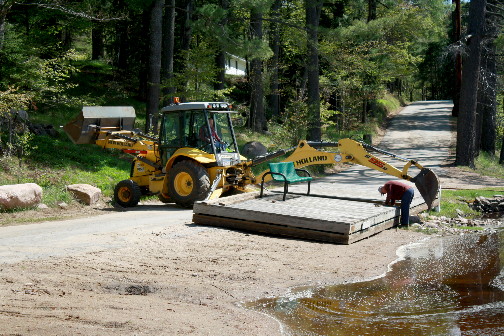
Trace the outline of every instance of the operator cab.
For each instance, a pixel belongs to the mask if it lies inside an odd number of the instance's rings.
[[[195,102],[176,104],[164,107],[161,111],[162,115],[160,129],[160,152],[163,166],[178,149],[184,148],[188,148],[215,155],[215,158],[217,166],[227,166],[234,165],[240,162],[240,157],[234,131],[232,126],[231,113],[237,113],[230,110],[231,106],[227,103],[221,102]]]

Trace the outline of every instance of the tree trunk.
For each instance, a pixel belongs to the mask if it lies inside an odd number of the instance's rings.
[[[377,0],[368,0],[368,15],[367,22],[369,22],[373,20],[376,20],[377,16]]]
[[[103,59],[104,57],[104,53],[103,32],[103,26],[99,23],[93,23],[93,26],[91,34],[92,36],[92,60],[96,60]]]
[[[5,36],[5,27],[6,13],[5,13],[2,11],[0,11],[0,52],[3,48]]]
[[[222,50],[217,53],[215,61],[216,61],[217,73],[216,80],[214,84],[214,89],[217,90],[221,90],[225,89],[225,75],[226,57],[226,53]]]
[[[495,44],[491,41],[484,50],[482,54],[482,58],[483,62],[482,66],[482,70],[485,75],[481,87],[481,101],[478,105],[480,112],[477,114],[481,115],[480,148],[483,151],[492,155],[495,155],[496,146],[497,128],[496,120],[497,114],[497,84],[496,53]]]
[[[182,29],[182,40],[181,47],[182,45],[182,50],[190,50],[191,41],[192,37],[192,28],[191,24],[193,11],[193,0],[185,0],[185,18]]]
[[[368,120],[367,116],[368,106],[368,100],[365,98],[364,97],[362,104],[361,118],[361,122],[364,126],[366,124]]]
[[[1,15],[0,16],[0,52],[3,48],[5,36],[5,16]]]
[[[114,25],[114,32],[115,36],[114,41],[112,45],[112,62],[114,66],[118,68],[118,73],[123,74],[129,73],[128,70],[129,61],[131,58],[131,54],[129,37],[130,31],[130,23],[125,20],[121,20]],[[125,3],[121,0],[113,0],[113,10],[116,12],[121,12],[125,10]],[[138,86],[142,85],[142,83]]]
[[[308,35],[307,47],[308,53],[306,68],[307,72],[307,100],[310,123],[308,138],[313,141],[321,141],[321,136],[320,102],[319,85],[319,64],[318,41],[318,29],[320,17],[320,14],[323,2],[319,1],[315,1],[305,0],[306,18],[306,27]]]
[[[174,75],[174,59],[175,15],[175,0],[167,0],[167,4],[165,8],[165,13],[163,21],[163,37],[162,60],[162,71],[161,69],[162,82],[164,85],[162,92],[163,92],[163,104],[167,105],[171,102],[169,98],[175,93],[175,88],[171,81]]]
[[[248,122],[250,128],[255,131],[260,132],[267,130],[263,99],[264,97],[264,91],[262,77],[262,60],[258,58],[254,58],[251,62],[250,67],[251,96],[250,109],[250,118]],[[251,10],[251,23],[253,38],[261,40],[263,36],[262,27],[262,14],[256,7]]]
[[[502,16],[498,15],[495,10],[500,0],[487,0],[487,7],[488,7],[485,32],[486,42],[483,46],[482,57],[483,63],[481,68],[484,74],[482,84],[483,82],[483,98],[480,105],[482,109],[481,113],[482,123],[480,149],[485,152],[494,156],[496,148],[497,128],[497,77],[496,48],[495,41],[498,36],[499,32],[500,23]]]
[[[504,165],[504,138],[502,142],[501,149],[499,163],[502,165]]]
[[[138,88],[138,95],[141,100],[147,101],[148,90],[149,72],[150,43],[150,35],[147,36],[147,41],[144,45],[145,52],[141,52],[136,61],[140,63],[136,66],[139,69],[138,74],[138,79],[139,83]],[[142,24],[141,27],[141,31],[145,31],[149,32],[151,23],[151,7],[143,11],[141,15],[141,20]],[[130,46],[135,44],[133,40],[136,35],[132,33],[130,36],[129,27],[128,28],[128,35],[127,39],[128,45],[124,47],[128,50],[129,58],[134,58],[135,54]],[[130,59],[126,59],[127,65],[125,69],[127,71],[130,67],[134,67],[130,63]]]
[[[218,53],[217,51],[215,62],[216,60],[216,66],[218,70],[217,73],[216,81],[214,85],[214,89],[219,90],[223,90],[225,87],[225,83],[226,53],[223,45],[219,44],[220,49]],[[229,0],[221,0],[220,2],[221,6],[224,10],[229,10]],[[227,24],[227,16],[218,24],[222,27],[225,27]]]
[[[5,31],[5,26],[7,14],[8,14],[14,2],[14,0],[0,0],[0,51],[2,50],[4,45]]]
[[[501,145],[500,156],[499,163],[503,165],[504,165],[504,139],[503,137]],[[504,108],[504,99],[503,101],[503,110]]]
[[[502,164],[504,164],[504,137],[502,140],[501,147],[499,163]],[[504,110],[504,98],[503,100],[503,103],[502,104]]]
[[[115,28],[118,39],[119,40],[116,45],[116,48],[114,48],[115,54],[114,60],[114,64],[118,69],[122,70],[126,70],[128,65],[129,53],[129,39],[127,23],[120,22]]]
[[[279,73],[278,66],[279,68],[280,50],[280,31],[278,22],[275,21],[280,19],[280,15],[279,11],[282,4],[282,0],[275,0],[272,7],[271,14],[273,21],[270,27],[270,47],[273,52],[273,56],[270,60],[270,64],[269,69],[271,76],[270,87],[271,93],[269,97],[269,107],[272,112],[273,117],[277,118],[280,114],[280,105],[279,82]]]
[[[74,40],[73,31],[68,27],[64,27],[61,31],[59,35],[60,36],[61,46],[64,52],[70,50]]]
[[[480,72],[482,41],[484,30],[486,0],[471,0],[470,6],[467,42],[468,46],[468,56],[464,63],[460,99],[460,106],[457,129],[456,165],[460,165],[474,167],[474,160],[477,154],[477,149],[475,146],[476,124],[477,94]]]
[[[178,72],[183,73],[187,69],[189,52],[191,48],[192,34],[192,24],[194,7],[193,0],[185,0],[184,3],[185,9],[183,12],[185,15],[182,26],[181,42],[181,50],[186,51],[185,58],[181,57],[177,64],[180,64],[178,68]],[[181,101],[184,102],[186,99],[186,97],[181,97]],[[183,85],[188,86],[188,81]]]
[[[460,51],[457,51],[455,58],[455,82],[453,96],[453,103],[452,116],[457,117],[459,113],[459,103],[461,86],[462,76],[462,59]],[[453,43],[459,43],[461,36],[461,13],[460,0],[451,0],[455,5],[455,9],[453,13],[454,34],[453,39]]]
[[[146,132],[152,131],[155,135],[157,132],[157,116],[159,108],[160,92],[160,80],[161,60],[162,38],[162,23],[164,0],[154,0],[151,10],[149,40],[149,58],[148,73],[147,94],[146,119]]]

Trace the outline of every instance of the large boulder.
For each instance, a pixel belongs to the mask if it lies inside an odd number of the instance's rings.
[[[25,183],[27,184],[6,185],[0,186],[0,208],[4,209],[8,209],[25,208],[37,206],[41,202],[42,196],[42,188],[38,185],[34,183]]]
[[[257,141],[250,141],[252,142],[247,142],[243,147],[241,153],[246,157],[250,159],[252,159],[256,157],[261,156],[267,153],[267,148],[261,143]]]
[[[92,205],[98,202],[101,196],[101,189],[88,184],[74,184],[67,186],[67,190],[74,195],[74,197],[83,203],[87,205]]]

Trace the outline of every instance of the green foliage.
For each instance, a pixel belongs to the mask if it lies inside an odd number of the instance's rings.
[[[36,148],[29,143],[32,138],[32,135],[27,132],[27,128],[23,120],[21,120],[17,114],[17,110],[24,110],[28,106],[30,98],[29,95],[22,93],[17,93],[17,91],[13,89],[8,90],[0,93],[0,155],[7,156],[15,154],[20,158],[25,153],[29,153],[31,149]]]
[[[147,9],[154,1],[155,0],[127,0],[125,1],[129,8],[138,11]]]
[[[28,108],[32,97],[31,93],[23,92],[17,88],[11,87],[4,91],[0,91],[0,118],[6,117],[8,112],[12,109],[17,110],[24,110]]]
[[[475,163],[475,169],[473,170],[468,167],[458,167],[467,171],[474,171],[482,175],[486,176],[490,176],[499,178],[504,179],[504,165],[499,164],[499,160],[498,157],[490,155],[484,152],[480,152],[480,155],[476,158]]]
[[[306,139],[308,126],[310,125],[310,117],[308,111],[308,107],[305,101],[299,98],[298,100],[292,101],[286,108],[281,117],[281,127],[277,129],[273,132],[273,138],[276,144],[286,144],[289,146],[295,146],[301,139]],[[269,125],[270,130],[271,129],[273,125]]]
[[[43,60],[36,58],[30,58],[27,62],[31,70],[26,72],[19,79],[26,85],[26,89],[34,92],[33,98],[36,103],[40,103],[54,107],[55,105],[60,104],[75,105],[80,99],[67,95],[66,91],[76,86],[76,84],[68,81],[71,74],[77,70],[69,61],[77,59],[78,56],[72,49],[61,56],[51,59]]]
[[[168,87],[176,87],[176,95],[185,97],[187,101],[195,101],[210,100],[213,95],[213,83],[217,70],[213,62],[215,55],[215,50],[205,43],[202,43],[193,49],[180,52],[181,57],[186,60],[186,65],[182,72],[176,73],[172,83],[163,83]]]
[[[438,9],[442,9],[441,13],[432,11],[423,7],[424,1],[414,2],[401,2],[399,6],[390,6],[374,20],[367,22],[363,20],[356,20],[338,28],[324,31],[320,45],[321,59],[324,65],[324,76],[326,80],[320,84],[326,97],[337,95],[344,102],[347,121],[352,119],[351,113],[357,121],[362,109],[363,100],[374,100],[384,95],[388,84],[399,80],[404,88],[410,92],[421,87],[417,79],[418,67],[424,60],[424,54],[430,43],[446,43],[444,27],[441,18],[446,19],[449,7],[439,1],[434,0],[429,2]],[[423,85],[427,85],[432,80],[425,80]],[[349,6],[356,10],[361,7]]]
[[[16,94],[21,98],[20,103],[16,103],[6,94],[1,97],[0,108],[8,104],[10,108],[26,109],[30,101],[32,108],[39,104],[53,106],[56,104],[68,104],[73,102],[75,98],[67,95],[66,92],[77,84],[69,81],[70,75],[76,71],[76,68],[72,65],[72,61],[76,60],[79,56],[75,51],[70,50],[52,58],[43,58],[33,53],[31,49],[23,47],[26,41],[12,26],[8,26],[3,49],[0,52],[0,89],[11,95]]]
[[[272,52],[268,45],[268,41],[264,39],[255,39],[250,37],[249,27],[243,27],[243,22],[250,21],[250,10],[253,8],[258,8],[265,13],[270,6],[271,0],[260,0],[258,1],[234,1],[230,3],[230,8],[227,10],[215,4],[206,4],[201,6],[197,11],[201,19],[194,22],[193,26],[198,33],[204,36],[206,43],[208,43],[214,51],[222,50],[241,57],[250,59],[257,58],[265,60],[272,56]]]

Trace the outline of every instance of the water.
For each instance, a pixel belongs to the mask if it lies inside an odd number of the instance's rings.
[[[402,257],[384,277],[359,283],[337,285],[323,288],[305,288],[294,291],[288,296],[284,297],[263,299],[252,303],[248,306],[273,316],[280,321],[289,335],[441,335],[504,335],[504,231],[491,234],[474,234],[444,238],[433,238],[422,244],[413,244],[402,248],[399,252]]]

